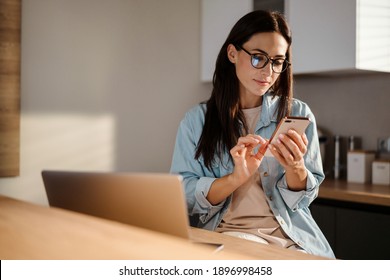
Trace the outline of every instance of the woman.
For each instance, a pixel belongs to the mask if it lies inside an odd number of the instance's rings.
[[[206,103],[199,104],[188,112],[179,127],[172,161],[171,172],[182,175],[191,223],[194,226],[264,243],[302,251],[312,254],[334,258],[334,254],[327,241],[312,217],[308,207],[318,194],[318,188],[324,177],[321,161],[315,119],[309,107],[304,103],[293,98],[292,87],[291,52],[291,36],[289,28],[283,16],[276,12],[254,11],[241,18],[232,29],[217,58],[211,97]],[[292,130],[280,136],[276,144],[268,146],[268,141],[280,120],[286,115],[310,117],[311,123],[303,136]],[[267,146],[273,156],[264,158],[263,151]]]

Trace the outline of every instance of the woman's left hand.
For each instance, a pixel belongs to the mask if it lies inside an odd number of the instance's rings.
[[[301,137],[295,130],[290,129],[287,134],[280,134],[275,144],[273,145],[269,144],[270,151],[285,169],[301,167],[304,167],[304,161],[303,157],[307,151],[307,147],[308,141],[306,136],[304,133]]]
[[[273,155],[284,168],[286,170],[287,182],[290,187],[296,189],[301,189],[306,185],[307,171],[305,166],[304,157],[307,151],[308,140],[305,134],[301,136],[295,131],[290,129],[287,134],[280,134],[275,144],[269,146],[270,151]]]

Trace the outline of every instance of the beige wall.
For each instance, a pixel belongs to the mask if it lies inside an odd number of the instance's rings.
[[[19,177],[0,179],[0,193],[41,204],[48,204],[40,175],[42,169],[66,169],[168,172],[177,126],[185,111],[209,95],[210,86],[200,83],[199,65],[200,39],[200,1],[188,0],[141,1],[103,0],[36,0],[23,2],[22,17],[21,150],[21,172]]]
[[[21,138],[21,173],[19,177],[0,179],[0,193],[13,197],[41,204],[48,204],[40,175],[42,169],[64,169],[118,171],[145,171],[168,172],[177,126],[185,111],[208,96],[212,86],[200,83],[200,1],[190,0],[126,0],[36,0],[22,2],[22,75],[21,94],[22,101]],[[390,91],[389,74],[374,74],[324,77],[297,77],[296,82],[296,95],[311,105],[320,125],[336,134],[362,136],[365,148],[374,149],[377,136],[390,136],[389,115]]]
[[[326,152],[324,160],[325,162],[325,172],[327,176],[333,177],[334,155],[334,136],[337,135],[341,136],[341,177],[346,179],[348,140],[349,136],[353,136],[357,139],[357,143],[362,149],[369,150],[377,150],[377,141],[379,137],[390,137],[390,88],[390,73],[358,73],[360,74],[311,76],[298,76],[295,80],[295,96],[300,99],[308,103],[315,114],[318,126],[325,134],[328,138],[325,148]]]
[[[377,141],[378,137],[390,137],[390,73],[360,73],[358,74],[339,75],[325,76],[296,76],[295,83],[296,97],[301,99],[307,102],[315,113],[318,125],[328,132],[330,136],[337,134],[347,139],[351,135],[361,138],[362,149],[375,150],[377,147]]]

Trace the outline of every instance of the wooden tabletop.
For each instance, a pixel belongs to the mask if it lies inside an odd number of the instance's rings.
[[[244,255],[222,252],[216,256],[211,249],[190,243],[185,239],[172,236],[103,219],[65,210],[40,206],[0,196],[0,259],[99,259],[214,259],[218,258],[225,259],[240,259],[251,258]]]
[[[4,260],[17,259],[49,259],[53,260],[64,259],[116,259],[140,260],[157,259],[183,259],[187,260],[208,259],[323,259],[324,258],[289,250],[244,240],[214,232],[191,228],[191,240],[176,237],[120,223],[65,210],[41,206],[6,197],[0,195],[0,259]],[[217,253],[212,246],[198,244],[192,241],[223,243],[225,248]]]
[[[382,185],[363,184],[357,183],[351,183],[344,180],[334,180],[326,179],[320,186],[319,194],[319,198],[329,199],[341,201],[345,201],[361,203],[384,206],[390,206],[390,186]]]

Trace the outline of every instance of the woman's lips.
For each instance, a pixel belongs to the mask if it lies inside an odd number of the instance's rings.
[[[263,81],[254,79],[254,80],[258,85],[263,86],[268,86],[270,83],[267,81]]]

